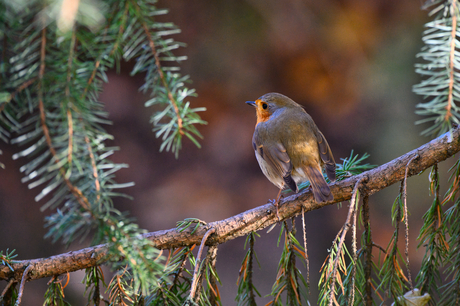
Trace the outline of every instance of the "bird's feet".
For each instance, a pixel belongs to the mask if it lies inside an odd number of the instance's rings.
[[[280,222],[279,211],[279,199],[278,201],[275,199],[269,199],[269,202],[273,205],[275,206],[276,215],[278,222]]]
[[[269,199],[269,202],[273,205],[275,206],[276,214],[278,222],[280,222],[279,209],[279,204],[282,197],[283,196],[279,194],[276,199]]]
[[[279,204],[282,197],[282,192],[283,188],[280,188],[279,192],[276,198],[277,199],[270,199],[268,200],[271,204],[275,206],[276,212],[276,214],[278,222],[280,222],[279,209]]]

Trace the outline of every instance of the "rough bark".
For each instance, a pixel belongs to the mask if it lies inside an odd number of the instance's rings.
[[[285,198],[280,202],[279,215],[282,220],[300,214],[302,206],[306,212],[339,202],[349,200],[352,194],[353,188],[358,180],[362,179],[360,188],[361,192],[370,195],[379,191],[403,179],[409,161],[415,156],[414,160],[408,165],[408,176],[412,176],[420,173],[426,169],[452,156],[460,150],[460,128],[452,130],[451,138],[447,133],[420,147],[378,167],[360,174],[330,185],[334,200],[326,203],[316,203],[310,188]],[[187,230],[182,232],[172,229],[159,231],[146,234],[149,239],[153,241],[158,248],[163,249],[175,248],[200,243],[203,236],[211,227],[216,231],[207,239],[206,244],[211,245],[220,244],[237,237],[244,236],[251,232],[260,230],[278,222],[273,204],[266,204],[223,220],[212,222],[197,229],[194,234]],[[6,266],[0,265],[0,279],[7,280],[13,278],[20,280],[23,272],[27,266],[32,265],[28,276],[29,280],[57,275],[82,269],[101,264],[108,260],[106,244],[45,258],[12,262],[13,272]]]

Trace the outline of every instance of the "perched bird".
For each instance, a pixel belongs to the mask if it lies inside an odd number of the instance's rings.
[[[316,202],[325,202],[334,199],[330,189],[322,174],[322,167],[325,166],[325,171],[330,181],[335,181],[336,175],[335,171],[336,167],[332,153],[326,139],[317,127],[310,115],[298,104],[288,97],[278,93],[267,93],[255,101],[245,102],[256,108],[257,121],[252,141],[256,157],[262,171],[269,181],[280,188],[275,204],[278,208],[281,192],[285,186],[298,193],[298,184],[306,181],[310,182]]]

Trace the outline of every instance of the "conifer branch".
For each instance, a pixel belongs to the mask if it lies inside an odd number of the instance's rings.
[[[459,45],[458,17],[459,19],[458,0],[452,1],[427,1],[424,8],[433,7],[430,15],[434,16],[433,20],[427,23],[423,38],[424,45],[417,56],[422,58],[425,62],[416,64],[416,72],[422,76],[422,81],[413,87],[413,91],[417,94],[423,96],[426,101],[418,104],[416,113],[427,117],[416,122],[417,123],[433,123],[421,134],[430,135],[444,133],[452,128],[453,124],[459,124],[460,113],[460,109],[457,105],[459,94],[459,89],[457,85],[460,80],[460,75],[457,73],[460,67],[458,59]]]
[[[166,80],[158,54],[154,40],[151,35],[148,27],[141,17],[140,20],[146,36],[148,40],[148,43],[155,61],[156,67],[163,86],[167,92],[167,96],[170,102],[174,109],[177,118],[178,128],[179,133],[183,135],[183,129],[182,120],[179,109],[170,89],[167,81]],[[140,8],[134,0],[132,5],[135,5],[137,11],[139,16],[142,16],[140,12]]]
[[[350,220],[355,219],[356,213],[356,203],[357,199],[359,200],[358,196],[359,188],[363,180],[362,176],[355,184],[353,189],[351,202],[349,206],[349,210],[344,225],[337,235],[337,238],[340,234],[340,239],[338,242],[336,254],[333,260],[333,270],[330,276],[330,280],[326,280],[330,285],[329,294],[328,306],[332,306],[335,300],[335,296],[336,292],[335,287],[336,280],[338,273],[339,262],[342,260],[344,252],[342,248],[345,240],[346,235],[348,231],[352,226],[356,227],[356,223],[352,224]],[[349,300],[349,305],[353,305],[353,301]],[[328,260],[332,260],[331,255],[330,256]],[[336,243],[337,239],[335,239],[334,244]],[[351,292],[354,292],[353,288]],[[353,240],[353,245],[355,242]],[[351,282],[354,283],[354,281]]]
[[[110,52],[108,52],[108,58],[112,58],[117,49],[120,47],[121,39],[125,29],[128,18],[128,12],[129,4],[130,3],[126,2],[122,15],[121,19],[121,23],[118,28],[118,33],[116,39],[111,48]],[[94,64],[94,67],[88,79],[87,84],[82,92],[81,99],[84,100],[91,86],[96,78],[96,75],[98,71],[103,59],[106,54],[102,53],[96,60]],[[100,41],[105,41],[109,33],[109,24],[104,32],[103,37]]]
[[[43,87],[42,82],[45,72],[46,40],[46,27],[42,31],[41,42],[40,63],[40,67],[38,79],[38,100],[41,126],[45,137],[45,139],[53,159],[54,159],[55,163],[59,165],[59,159],[56,151],[52,143],[52,141],[48,127],[46,123],[46,117],[43,99]],[[60,173],[63,179],[68,187],[69,191],[74,195],[78,202],[86,211],[90,212],[90,204],[88,200],[78,188],[72,184],[65,174],[65,169],[60,166]],[[65,91],[68,92],[68,86]],[[68,68],[70,71],[70,67]]]
[[[365,293],[366,291],[365,300],[365,306],[373,306],[372,291],[372,281],[371,277],[372,267],[372,249],[373,245],[371,231],[369,211],[369,197],[366,193],[363,196],[362,212],[362,216],[364,225],[364,231],[363,235],[365,238],[365,247],[364,251],[366,264],[365,265]]]
[[[444,119],[447,123],[452,115],[451,111],[453,102],[453,89],[455,81],[454,74],[455,68],[454,70],[455,53],[456,45],[457,39],[456,41],[457,29],[457,9],[456,5],[457,1],[452,1],[451,9],[452,23],[452,27],[450,41],[449,67],[449,78],[448,97],[445,117]]]
[[[452,156],[460,151],[460,128],[456,128],[451,132],[453,137],[450,142],[447,133],[420,147],[376,168],[335,183],[330,186],[335,200],[325,203],[315,203],[312,193],[309,189],[283,199],[279,208],[279,215],[282,220],[298,215],[304,206],[306,212],[336,203],[349,200],[352,196],[353,188],[358,181],[362,180],[360,188],[364,194],[371,195],[395,183],[404,179],[407,164],[414,156],[419,155],[409,166],[407,176],[409,177],[420,173],[426,169]],[[158,249],[168,249],[199,244],[207,231],[211,228],[216,228],[215,233],[207,239],[206,245],[216,245],[267,227],[277,223],[276,213],[272,204],[266,204],[224,220],[209,223],[196,229],[189,228],[182,231],[175,229],[163,230],[142,235],[151,241]],[[52,276],[87,268],[101,264],[108,260],[108,245],[103,244],[87,248],[50,257],[31,260],[11,261],[12,270],[7,266],[0,265],[0,279],[6,280],[11,278],[20,279],[25,268],[30,265],[31,269],[29,279],[35,279]]]
[[[18,87],[17,87],[15,91],[11,93],[7,99],[8,102],[14,99],[15,96],[22,91],[34,83],[37,79],[35,76],[34,78],[30,79],[22,84]],[[2,112],[6,104],[5,102],[4,104],[0,105],[0,112]]]

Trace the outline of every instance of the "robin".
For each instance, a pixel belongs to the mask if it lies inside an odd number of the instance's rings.
[[[298,184],[309,181],[316,201],[325,202],[333,200],[333,196],[327,183],[322,174],[323,165],[330,181],[336,181],[336,165],[330,148],[324,136],[319,130],[311,117],[301,106],[288,97],[278,93],[267,93],[255,101],[246,101],[256,109],[257,122],[253,136],[252,143],[258,163],[262,171],[269,181],[280,188],[275,204],[277,209],[282,189],[287,186],[294,192],[298,192]]]

